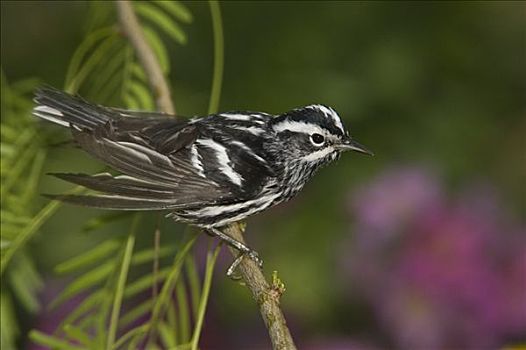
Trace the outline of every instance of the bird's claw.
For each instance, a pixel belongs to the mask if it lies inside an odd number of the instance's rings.
[[[247,254],[258,266],[261,270],[263,267],[263,260],[261,259],[256,251],[250,250]]]
[[[260,269],[262,269],[263,265],[263,261],[259,256],[257,252],[252,250],[250,250],[246,252],[241,252],[232,263],[228,269],[226,275],[230,278],[234,280],[239,280],[242,278],[239,274],[235,274],[235,272],[244,257],[247,256],[251,259],[257,264]]]

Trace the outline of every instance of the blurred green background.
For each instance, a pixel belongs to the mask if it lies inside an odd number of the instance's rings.
[[[526,152],[526,8],[523,2],[471,2],[231,1],[221,3],[225,43],[225,64],[220,110],[256,110],[277,114],[305,104],[322,103],[335,107],[355,138],[375,152],[375,158],[346,153],[337,163],[322,170],[296,199],[248,220],[247,240],[265,259],[265,273],[276,269],[288,288],[281,302],[300,349],[482,349],[524,344],[526,332],[525,156]],[[31,77],[62,89],[69,61],[86,34],[89,4],[85,2],[1,2],[1,67],[8,83]],[[187,117],[207,113],[213,67],[213,36],[209,10],[207,2],[185,1],[195,20],[184,27],[187,45],[169,45],[172,69],[170,77],[178,113]],[[202,340],[202,349],[269,348],[264,326],[247,290],[225,278],[223,272],[231,258],[223,251],[215,275]],[[109,234],[127,227],[122,221],[86,234],[82,226],[101,212],[64,206],[46,223],[28,246],[38,271],[51,286],[61,283],[52,271],[55,264],[80,253]],[[43,172],[97,172],[102,167],[73,147],[50,146]],[[48,320],[44,309],[36,313],[16,312],[21,320],[21,347],[29,347],[24,332]],[[37,192],[56,193],[71,188],[56,179],[42,177]],[[144,225],[138,244],[153,244],[153,219]],[[34,121],[57,142],[67,140],[67,133]],[[163,240],[182,231],[181,225],[164,222]],[[42,207],[47,202],[39,197],[33,208]]]

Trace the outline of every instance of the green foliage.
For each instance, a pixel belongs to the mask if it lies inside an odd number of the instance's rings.
[[[209,253],[204,281],[201,286],[200,280],[191,251],[197,236],[192,234],[180,244],[165,245],[157,252],[151,249],[134,250],[134,246],[140,215],[136,214],[126,239],[109,239],[81,255],[59,264],[55,269],[58,274],[70,274],[74,271],[78,276],[56,298],[51,304],[55,307],[75,296],[83,295],[82,301],[69,314],[55,331],[54,335],[46,335],[36,331],[31,332],[31,339],[42,345],[62,349],[80,348],[91,349],[117,349],[126,346],[134,349],[134,344],[147,344],[148,349],[155,344],[162,344],[162,348],[188,344],[191,339],[193,344],[197,344],[202,325],[213,269],[220,247]],[[154,283],[162,283],[162,288],[157,296],[144,297],[144,293],[152,289]],[[161,262],[158,273],[142,268],[150,265],[157,257]],[[190,335],[191,319],[196,319],[196,327]],[[174,261],[170,265],[166,258],[175,255]],[[149,315],[148,321],[142,323],[138,321]],[[131,323],[137,326],[130,328]],[[132,269],[135,273],[130,277]]]
[[[112,3],[102,2],[91,2],[90,18],[99,18],[90,20],[87,35],[74,54],[69,66],[65,81],[65,90],[71,92],[80,91],[82,95],[101,103],[117,105],[136,110],[151,110],[155,108],[153,97],[150,91],[144,70],[138,63],[130,44],[120,31],[116,23],[116,15]],[[184,45],[187,41],[186,34],[178,22],[185,24],[191,23],[193,18],[188,9],[182,4],[178,2],[156,1],[152,2],[133,2],[134,8],[142,23],[141,25],[146,38],[153,50],[165,75],[169,75],[171,68],[167,45],[178,44]]]
[[[203,285],[203,292],[199,304],[198,312],[197,316],[197,320],[194,333],[192,337],[192,345],[191,350],[197,350],[199,342],[199,338],[203,324],[204,319],[204,315],[211,286],[212,275],[213,273],[213,268],[219,252],[221,246],[218,246],[213,252],[209,249],[207,256],[207,262],[204,280]]]
[[[212,20],[214,37],[214,69],[208,114],[216,113],[218,110],[223,76],[224,56],[224,41],[223,30],[220,7],[218,1],[209,1]]]
[[[36,294],[43,287],[43,283],[25,246],[41,227],[56,211],[60,207],[60,202],[50,202],[38,211],[35,205],[39,200],[37,187],[41,177],[44,163],[46,159],[46,149],[43,134],[37,129],[37,125],[30,112],[32,107],[31,96],[34,89],[39,83],[36,79],[28,79],[9,85],[2,71],[1,82],[1,162],[1,217],[0,250],[1,254],[0,267],[2,281],[1,296],[1,349],[16,349],[16,341],[19,334],[15,310],[19,304],[25,312],[34,313],[41,309]]]
[[[139,247],[136,243],[141,219],[139,214],[134,214],[128,234],[124,236],[109,235],[92,248],[57,265],[54,272],[59,276],[67,276],[72,279],[50,304],[50,308],[60,307],[66,301],[80,300],[51,335],[33,329],[29,335],[31,341],[53,349],[107,349],[134,348],[138,346],[170,348],[188,348],[197,349],[204,319],[214,266],[221,246],[209,250],[202,283],[191,251],[197,235],[188,233],[181,242],[163,242],[162,248]],[[36,294],[42,287],[42,282],[24,246],[60,206],[60,202],[50,202],[38,211],[34,207],[37,185],[41,176],[46,155],[45,143],[39,139],[35,120],[30,117],[31,95],[38,82],[34,80],[20,82],[9,87],[2,75],[2,210],[1,263],[2,279],[8,282],[6,286],[2,283],[2,349],[14,349],[20,332],[16,325],[13,296],[30,313],[40,309]],[[105,2],[92,2],[86,36],[71,58],[65,79],[65,90],[82,95],[97,102],[139,110],[155,110],[155,105],[144,70],[139,64],[132,48],[117,26],[113,4]],[[153,1],[132,3],[140,19],[143,31],[157,58],[165,75],[171,70],[167,44],[185,44],[188,39],[181,25],[191,23],[194,17],[180,2]],[[110,213],[100,215],[84,224],[84,233],[96,231],[127,215]],[[212,103],[215,110],[219,100],[222,71],[222,33],[216,47],[220,61],[215,66]],[[212,2],[214,29],[221,30],[219,6]]]
[[[31,101],[28,94],[36,84],[35,80],[22,81],[14,86],[9,86],[2,72],[1,91],[2,124],[1,133],[2,137],[1,150],[1,179],[2,183],[1,192],[2,215],[1,226],[1,251],[2,255],[1,266],[2,274],[13,255],[13,252],[26,241],[25,237],[31,235],[36,229],[37,224],[32,220],[33,202],[33,194],[38,183],[41,170],[45,157],[45,153],[37,136],[37,131],[30,119]],[[20,237],[20,232],[25,232],[24,237]]]
[[[48,206],[35,215],[36,187],[39,181],[46,154],[37,135],[37,131],[30,117],[31,101],[29,94],[37,83],[34,79],[24,80],[10,86],[7,82],[2,71],[1,80],[1,166],[1,223],[0,246],[1,258],[0,265],[2,282],[1,293],[1,349],[14,349],[16,340],[19,333],[15,312],[16,305],[21,305],[26,312],[34,313],[40,309],[36,294],[42,287],[42,281],[24,247],[27,242],[38,230],[44,220],[54,212],[54,206]]]

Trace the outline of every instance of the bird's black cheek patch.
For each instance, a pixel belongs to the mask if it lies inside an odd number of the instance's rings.
[[[289,130],[285,130],[278,133],[277,132],[276,138],[279,140],[290,140],[294,138],[294,137],[298,134]]]
[[[279,139],[282,143],[281,144],[283,152],[287,152],[292,157],[301,157],[314,151],[320,149],[314,146],[310,141],[310,136],[304,133],[300,133],[292,132],[287,130],[279,133],[280,137]]]

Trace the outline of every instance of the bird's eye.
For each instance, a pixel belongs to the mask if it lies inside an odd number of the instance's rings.
[[[324,136],[320,134],[316,133],[315,133],[310,136],[310,137],[313,144],[319,146],[323,144],[324,142]]]

